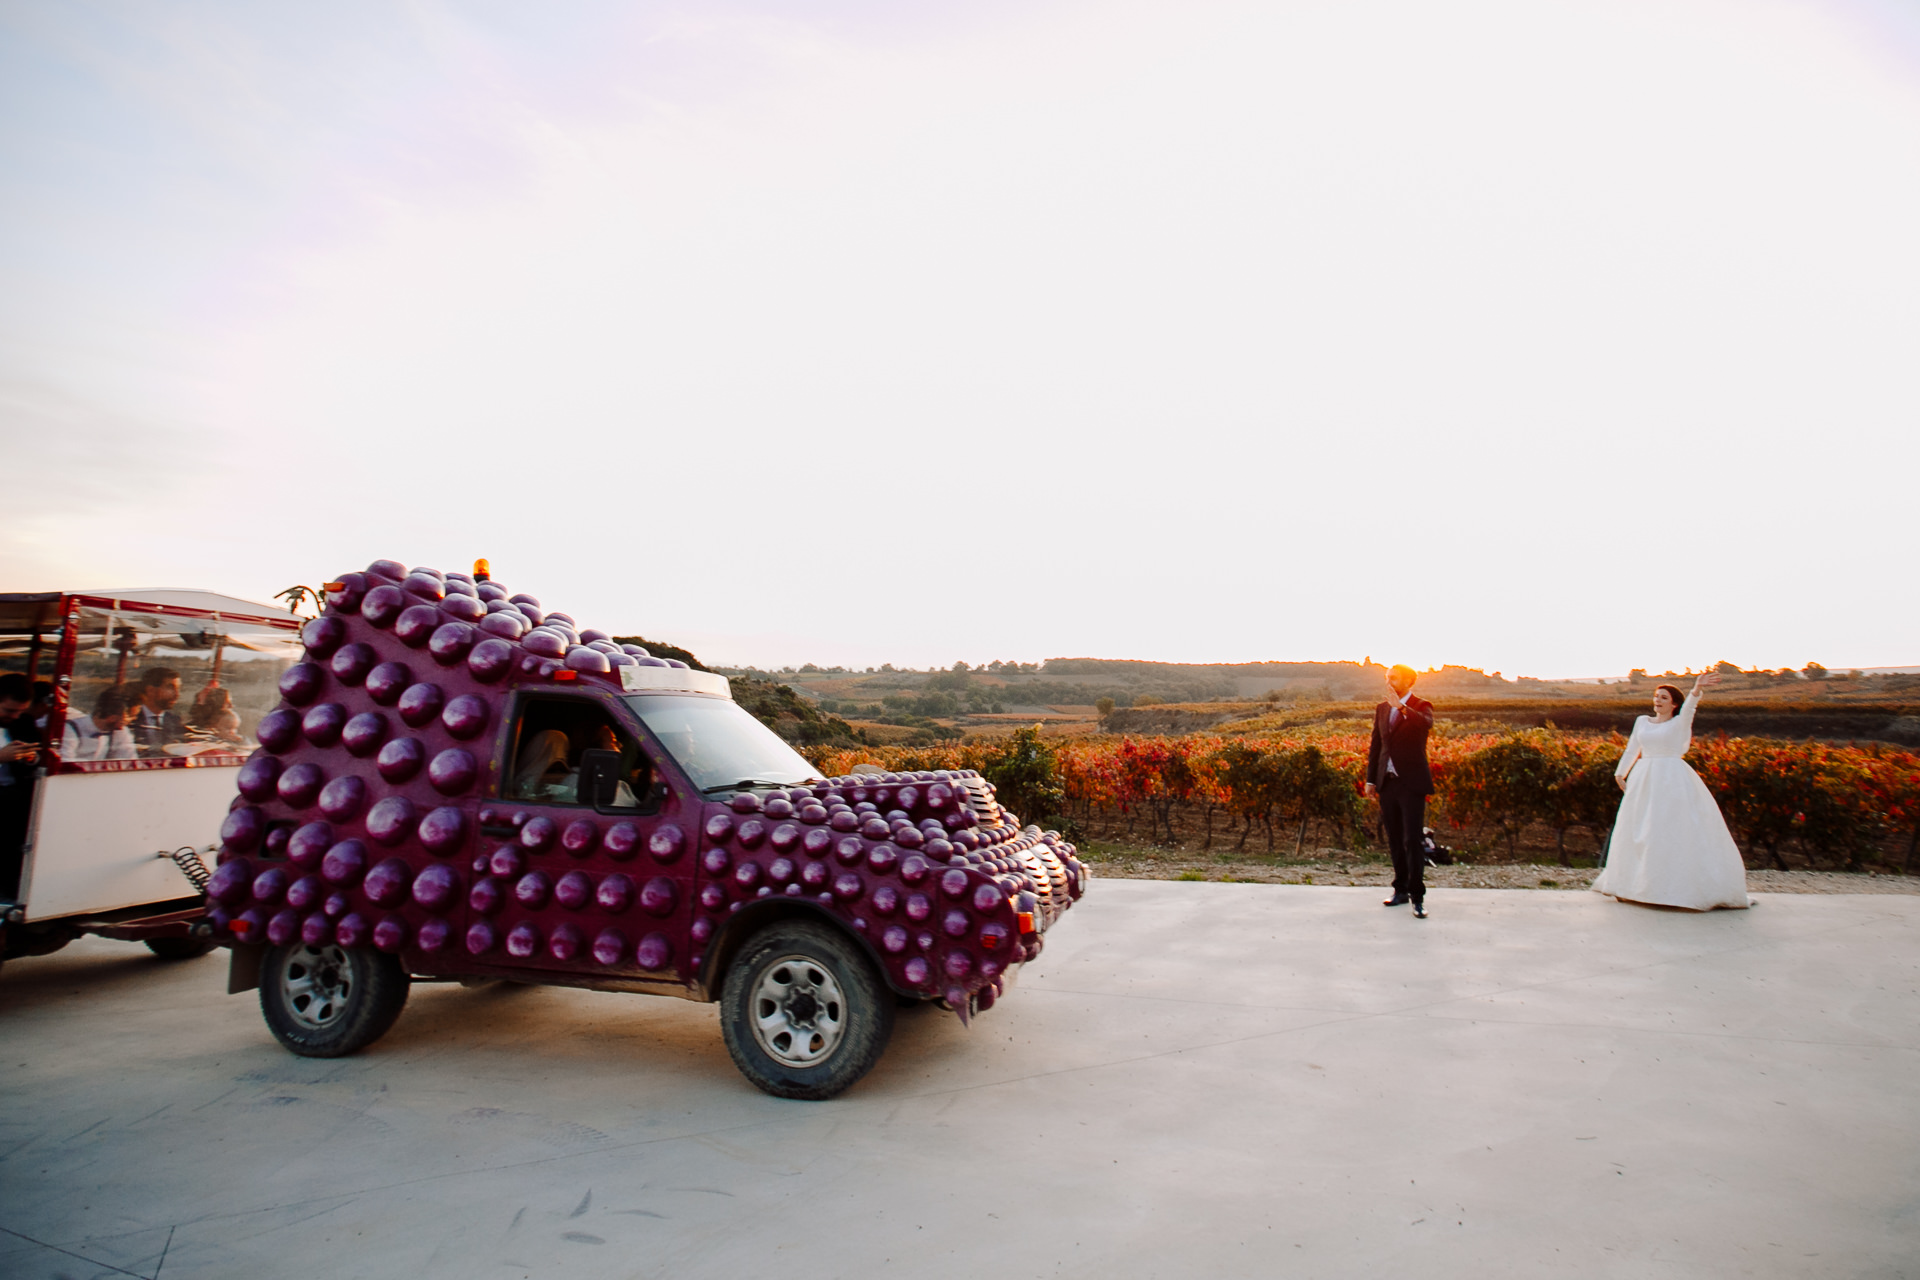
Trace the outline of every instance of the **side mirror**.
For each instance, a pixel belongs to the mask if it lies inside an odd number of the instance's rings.
[[[578,799],[580,803],[589,804],[597,808],[607,808],[613,806],[623,771],[620,752],[606,749],[588,749],[582,753],[578,779]]]

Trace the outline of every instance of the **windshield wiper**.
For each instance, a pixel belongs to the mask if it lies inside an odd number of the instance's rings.
[[[805,784],[780,781],[773,781],[761,779],[743,779],[738,782],[714,785],[702,789],[701,795],[705,795],[724,790],[745,790],[759,787],[784,788]]]

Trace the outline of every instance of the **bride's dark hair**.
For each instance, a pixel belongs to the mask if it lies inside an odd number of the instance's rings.
[[[1673,711],[1676,716],[1683,705],[1686,697],[1679,688],[1671,684],[1662,684],[1657,686],[1656,691],[1665,690],[1669,695],[1673,704]]]

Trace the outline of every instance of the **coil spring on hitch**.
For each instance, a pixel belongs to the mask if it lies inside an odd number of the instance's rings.
[[[189,846],[184,846],[171,851],[161,851],[155,856],[170,859],[193,885],[197,892],[204,893],[211,876],[201,857],[202,851]],[[208,845],[208,852],[214,847]]]

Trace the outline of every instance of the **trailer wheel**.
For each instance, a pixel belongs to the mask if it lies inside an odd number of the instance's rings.
[[[347,948],[331,943],[316,947],[298,942],[266,949],[261,961],[260,996],[262,1012],[270,1030],[283,1046],[300,1056],[324,1058],[346,1056],[378,1040],[396,1021],[407,999],[411,976],[393,955],[364,948]]]
[[[838,931],[820,924],[793,920],[774,923],[749,939],[727,974],[722,993],[722,1027],[725,1044],[738,1069],[759,1089],[779,1097],[817,1101],[835,1097],[864,1076],[883,1054],[894,1024],[895,999],[866,957]]]
[[[210,938],[180,937],[162,937],[145,940],[145,946],[157,957],[163,960],[173,961],[191,959],[206,955],[216,947],[217,943]]]

